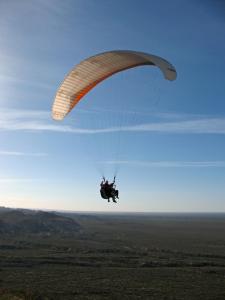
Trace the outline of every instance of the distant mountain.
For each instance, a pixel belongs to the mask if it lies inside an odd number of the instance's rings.
[[[1,206],[0,207],[0,213],[2,213],[3,211],[3,213],[7,211],[11,211],[13,209]]]
[[[0,233],[3,234],[48,234],[54,233],[65,234],[71,234],[79,231],[81,226],[77,222],[72,219],[68,217],[61,216],[51,212],[36,211],[28,210],[13,210],[1,212],[0,217]]]

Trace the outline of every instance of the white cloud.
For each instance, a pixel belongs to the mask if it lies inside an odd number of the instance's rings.
[[[132,131],[141,131],[171,133],[176,133],[199,134],[225,134],[225,118],[207,118],[205,119],[196,119],[172,122],[157,122],[153,123],[143,124],[132,126],[125,128],[123,128],[123,130]]]
[[[4,183],[4,184],[8,183],[7,184],[13,183],[28,182],[32,182],[37,180],[41,180],[39,179],[25,178],[21,178],[17,177],[19,178],[9,177],[10,178],[5,177],[7,178],[0,178],[0,184]]]
[[[47,84],[44,82],[36,81],[25,78],[21,78],[21,74],[20,73],[20,78],[17,76],[12,75],[8,75],[4,74],[6,75],[0,75],[0,83],[5,86],[11,86],[16,84],[23,85],[27,87],[35,87],[45,89],[52,89],[52,85],[50,84],[51,83]]]
[[[191,115],[165,114],[156,114],[157,121],[142,124],[125,126],[123,127],[112,127],[95,129],[87,128],[78,128],[68,125],[60,125],[63,123],[56,123],[51,117],[50,112],[34,110],[2,110],[0,113],[0,130],[7,131],[27,131],[38,132],[42,131],[63,132],[78,134],[93,134],[108,133],[120,131],[127,132],[151,132],[177,134],[225,134],[225,117],[219,117],[215,118],[196,116]],[[166,117],[168,121],[164,121]]]
[[[123,160],[120,160],[116,161],[104,161],[99,163],[108,164],[114,164],[143,167],[165,168],[178,168],[191,167],[191,168],[195,167],[199,168],[212,167],[225,167],[225,161],[133,161]]]
[[[24,152],[12,151],[1,151],[0,149],[0,156],[33,156],[38,157],[47,156],[47,154],[45,153],[28,153]]]

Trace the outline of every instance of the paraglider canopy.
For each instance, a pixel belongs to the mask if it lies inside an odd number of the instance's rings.
[[[176,70],[170,63],[161,57],[146,53],[127,50],[116,50],[95,55],[83,61],[73,68],[69,74],[65,77],[56,94],[52,109],[52,117],[56,120],[62,120],[84,96],[86,94],[99,83],[114,74],[127,69],[145,65],[155,66],[159,68],[167,80],[176,80]]]

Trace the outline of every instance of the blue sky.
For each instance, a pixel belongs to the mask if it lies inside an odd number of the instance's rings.
[[[0,205],[14,207],[99,211],[225,211],[225,76],[225,33],[224,4],[219,1],[159,1],[77,0],[73,1],[25,0],[0,0],[0,7],[0,154]],[[167,82],[156,68],[148,67],[136,68],[113,76],[92,90],[63,122],[56,122],[51,119],[51,108],[57,88],[64,77],[78,62],[94,54],[115,49],[136,50],[158,55],[168,60],[176,67],[178,75],[176,82]],[[118,205],[109,204],[99,197],[99,183],[102,172],[110,179],[118,169],[118,186],[121,196]],[[123,131],[111,130],[119,126]],[[102,133],[98,130],[106,129],[110,132]]]

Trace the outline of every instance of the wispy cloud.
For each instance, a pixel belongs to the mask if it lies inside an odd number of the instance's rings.
[[[29,153],[25,152],[11,151],[1,151],[0,149],[0,156],[31,156],[40,157],[47,156],[47,153]]]
[[[52,89],[52,85],[50,84],[51,83],[47,84],[44,82],[37,81],[28,79],[29,78],[21,78],[21,74],[20,77],[20,78],[16,76],[10,75],[0,75],[0,83],[5,86],[10,85],[8,86],[19,84],[20,86],[23,85],[27,87],[35,87],[45,89]]]
[[[201,116],[197,115],[197,116],[192,115],[164,114],[160,117],[160,114],[156,115],[157,119],[156,121],[142,124],[133,124],[122,127],[113,127],[92,129],[90,128],[77,128],[70,125],[60,125],[63,123],[57,123],[51,119],[50,112],[29,110],[2,110],[0,113],[0,130],[9,131],[27,131],[38,132],[43,131],[60,132],[64,132],[78,134],[99,134],[116,132],[120,131],[127,132],[149,132],[175,134],[225,134],[225,117],[220,117],[214,118]]]
[[[196,168],[217,167],[225,167],[225,161],[136,161],[122,160],[119,160],[115,161],[104,161],[99,163],[107,164],[111,164],[126,165],[142,167],[163,168],[187,168],[185,167],[192,168]]]
[[[4,178],[0,178],[0,184],[3,184],[1,183],[6,184],[15,183],[19,182],[17,183],[24,182],[32,182],[37,180],[41,180],[39,179],[25,178],[15,177],[11,177],[7,178],[8,177]]]
[[[196,119],[172,122],[158,122],[154,123],[142,124],[125,128],[122,130],[133,131],[146,131],[170,133],[177,133],[200,134],[225,134],[225,118],[206,118],[204,119]]]

